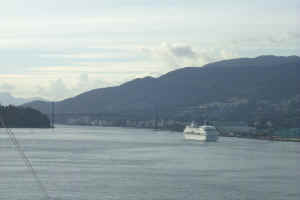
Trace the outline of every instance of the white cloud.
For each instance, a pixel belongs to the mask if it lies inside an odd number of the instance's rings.
[[[48,84],[40,85],[36,87],[36,95],[42,97],[43,97],[49,100],[61,100],[70,97],[75,96],[83,92],[85,92],[92,89],[105,87],[109,85],[105,81],[97,79],[90,79],[88,74],[86,73],[82,73],[75,79],[77,80],[72,80],[68,83],[67,79],[65,79],[59,78],[53,81],[48,81]]]
[[[300,32],[298,31],[289,32],[287,31],[279,31],[281,32],[271,33],[265,33],[257,35],[243,35],[242,37],[230,40],[227,44],[227,46],[230,46],[235,48],[244,49],[251,47],[252,48],[261,49],[280,48],[284,49],[289,48],[298,48],[300,43]]]
[[[11,91],[15,89],[15,86],[11,84],[5,83],[1,84],[0,85],[0,91],[3,92],[7,92]]]
[[[285,32],[285,33],[274,35],[274,34],[267,37],[266,40],[268,42],[273,45],[278,45],[285,46],[286,44],[290,42],[294,43],[299,44],[300,36],[300,32]],[[295,42],[299,41],[298,42],[298,43]]]
[[[76,92],[78,94],[84,92],[85,92],[92,89],[101,88],[109,85],[108,84],[108,83],[100,79],[97,79],[91,80],[88,73],[83,73],[79,75],[78,81],[74,88],[72,88],[73,93]]]
[[[224,59],[228,59],[236,57],[237,55],[231,51],[223,49],[216,49],[212,48],[208,49],[200,49],[196,50],[189,45],[183,44],[176,44],[162,43],[159,47],[155,48],[143,48],[142,51],[147,55],[153,58],[153,59],[157,59],[161,61],[165,65],[170,68],[174,68],[190,66],[201,66],[210,62]]]
[[[54,81],[51,81],[49,86],[48,87],[38,86],[37,89],[37,94],[40,96],[48,98],[52,98],[47,100],[56,100],[61,99],[67,96],[70,96],[72,92],[71,91],[65,84],[63,80],[60,78]]]

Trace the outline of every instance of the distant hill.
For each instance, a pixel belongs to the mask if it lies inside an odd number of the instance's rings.
[[[265,103],[270,104],[279,105],[300,94],[300,57],[294,56],[285,57],[273,56],[262,56],[255,58],[243,58],[221,61],[208,64],[201,67],[188,67],[172,71],[158,78],[148,77],[133,80],[116,87],[103,88],[92,90],[62,101],[56,102],[56,114],[66,113],[79,114],[98,114],[103,117],[118,116],[124,118],[153,118],[155,112],[159,112],[160,118],[175,118],[185,120],[190,120],[198,117],[215,119],[220,120],[253,120],[261,104]],[[35,101],[24,105],[25,106],[35,108],[45,113],[49,113],[49,103],[39,101]]]
[[[43,101],[47,101],[41,98],[35,97],[37,98],[27,98],[29,99],[23,98],[13,97],[10,93],[4,92],[0,92],[0,105],[16,105],[16,106],[24,104],[30,102],[38,100]]]

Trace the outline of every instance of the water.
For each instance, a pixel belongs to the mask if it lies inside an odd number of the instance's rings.
[[[180,133],[139,129],[90,127],[75,127],[59,126],[55,131],[44,129],[14,129],[16,135],[45,185],[49,191],[51,198],[59,200],[188,200],[258,200],[265,199],[280,200],[284,199],[299,200],[300,196],[300,143],[278,142],[231,138],[222,138],[216,143],[202,143],[195,141],[185,141]],[[9,143],[4,131],[0,129],[0,200],[38,200],[43,198],[31,175],[26,169],[22,161]]]

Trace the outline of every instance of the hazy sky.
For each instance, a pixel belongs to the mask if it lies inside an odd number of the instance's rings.
[[[6,91],[16,96],[25,97],[39,96],[51,99],[60,99],[78,94],[83,91],[90,89],[116,85],[137,77],[152,76],[157,76],[174,69],[186,66],[199,66],[212,61],[237,57],[253,57],[264,54],[284,55],[300,55],[300,0],[211,0],[207,1],[201,0],[162,0],[158,1],[152,0],[42,0],[10,0],[1,2],[0,13],[0,92]]]

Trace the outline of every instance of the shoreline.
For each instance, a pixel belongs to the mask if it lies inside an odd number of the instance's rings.
[[[272,137],[249,137],[235,136],[231,136],[219,135],[222,137],[226,137],[241,138],[248,139],[263,140],[273,141],[284,142],[300,142],[300,138],[288,138]]]
[[[271,141],[288,142],[300,142],[300,138],[284,138],[273,136],[265,136],[257,137],[253,136],[253,137],[237,135],[232,135],[223,134],[220,132],[221,134],[218,135],[221,137],[228,137],[241,138],[248,139],[265,140]],[[154,131],[168,131],[180,133],[183,133],[183,131],[176,130],[172,129],[164,128],[160,128],[156,129],[147,127],[143,127],[125,126],[104,126],[86,125],[76,125],[64,124],[60,124],[58,125],[76,126],[83,126],[100,127],[117,127],[124,128],[147,129],[151,129]]]

